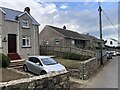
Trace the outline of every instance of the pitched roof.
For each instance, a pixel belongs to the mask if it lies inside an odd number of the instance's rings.
[[[90,40],[84,36],[85,35],[80,34],[77,32],[64,29],[52,26],[46,25],[49,27],[53,29],[64,36],[66,38],[78,39],[83,40]]]
[[[16,18],[17,16],[23,14],[21,13],[25,13],[20,11],[19,11],[6,8],[2,7],[0,7],[5,13],[5,19],[7,20],[16,21]],[[41,25],[35,20],[32,16],[32,24],[39,25]]]
[[[85,37],[86,35],[86,39],[87,38],[94,41],[95,42],[100,42],[100,39],[96,38],[95,36],[83,34]]]

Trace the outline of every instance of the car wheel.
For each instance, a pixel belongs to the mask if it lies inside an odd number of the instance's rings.
[[[25,65],[24,64],[23,69],[26,73],[28,70],[27,66]]]
[[[42,71],[41,74],[42,75],[47,74],[46,71]]]

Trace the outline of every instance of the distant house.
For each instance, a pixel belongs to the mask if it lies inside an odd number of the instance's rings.
[[[34,55],[39,54],[39,30],[38,26],[41,25],[31,16],[30,12],[30,8],[28,7],[27,6],[24,10],[24,12],[22,12],[10,9],[2,7],[0,7],[0,54],[1,52],[9,56],[9,58],[14,59],[19,59],[23,57],[26,57],[28,55]]]
[[[99,48],[100,48],[100,39],[99,39],[94,36],[88,34],[84,34],[82,35],[86,36],[86,39],[87,37],[90,41],[90,46],[89,44],[90,48],[90,49]],[[103,39],[102,42],[102,47],[104,48],[105,47],[105,43],[106,43]]]
[[[89,39],[85,37],[85,36],[74,31],[67,30],[65,26],[62,28],[60,28],[52,26],[46,25],[42,31],[41,31],[39,39],[40,41],[40,45],[45,45],[54,46],[69,47],[74,47],[81,48],[85,49],[89,47]]]

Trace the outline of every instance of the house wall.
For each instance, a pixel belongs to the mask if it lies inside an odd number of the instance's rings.
[[[0,9],[0,53],[2,53],[2,30],[4,23],[4,15],[2,11]]]
[[[68,47],[75,47],[75,40],[74,39],[66,38],[65,39],[65,46]],[[74,44],[72,44],[72,41],[74,41]]]
[[[55,44],[55,39],[59,39],[59,44],[55,46],[64,46],[65,43],[64,38],[64,37],[55,31],[51,29],[51,28],[46,26],[41,32],[40,35],[39,40],[40,38],[40,45],[45,45],[45,41],[48,41],[49,44],[47,45],[54,46]]]
[[[25,14],[19,18],[19,51],[18,51],[22,57],[25,57],[29,55],[38,55],[39,54],[39,50],[38,47],[39,49],[38,40],[38,36],[39,30],[38,26],[33,25],[32,22],[31,18],[27,16],[29,15]],[[23,36],[30,36],[30,47],[23,47],[22,44],[22,40]],[[27,19],[29,22],[29,28],[27,28],[27,29],[22,27],[22,21],[23,19]]]
[[[6,37],[6,41],[4,42],[2,42],[2,47],[3,45],[2,50],[3,48],[3,53],[7,55],[8,53],[8,34],[15,34],[17,35],[16,39],[17,37],[17,53],[22,57],[27,57],[29,55],[38,55],[39,53],[39,44],[38,40],[39,42],[39,36],[38,38],[39,33],[39,29],[37,25],[33,25],[32,22],[31,18],[27,16],[29,15],[25,14],[19,18],[19,21],[13,21],[7,20],[3,20],[2,25],[3,23],[4,27],[2,27],[2,38]],[[24,35],[29,36],[30,36],[30,44],[31,44],[30,46],[32,47],[27,48],[23,48],[22,45],[22,39]],[[22,20],[24,19],[28,19],[29,21],[29,27],[31,28],[26,29],[21,27],[22,25]]]
[[[4,22],[4,26],[2,30],[2,37],[7,39],[5,40],[7,41],[2,42],[3,50],[4,54],[8,54],[8,34],[16,34],[18,38],[18,26],[17,28],[18,24],[19,23],[15,22],[6,20]],[[18,48],[17,47],[17,49],[18,49]]]

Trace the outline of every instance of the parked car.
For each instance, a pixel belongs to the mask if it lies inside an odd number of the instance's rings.
[[[27,71],[25,72],[29,71],[38,75],[41,75],[53,72],[58,71],[63,71],[67,69],[64,67],[64,66],[57,62],[52,58],[48,56],[30,56],[24,63],[23,67],[24,71]]]
[[[120,51],[118,51],[116,52],[117,56],[120,56]]]
[[[113,53],[109,51],[107,51],[107,59],[112,59]]]
[[[117,56],[117,55],[116,51],[110,51],[112,54],[112,56]]]

